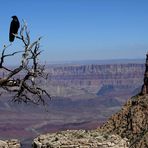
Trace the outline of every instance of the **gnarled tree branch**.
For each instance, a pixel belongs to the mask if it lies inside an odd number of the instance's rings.
[[[27,26],[25,22],[24,24],[21,28],[19,35],[15,34],[15,37],[19,39],[23,44],[24,45],[24,49],[19,51],[15,51],[11,53],[7,54],[6,55],[6,50],[12,45],[5,46],[3,50],[2,51],[0,59],[0,88],[6,91],[6,92],[10,92],[14,95],[12,100],[19,103],[24,102],[26,103],[31,102],[37,104],[41,104],[39,103],[45,104],[45,95],[49,98],[51,98],[47,91],[41,88],[39,84],[39,80],[42,79],[47,79],[48,75],[44,72],[45,66],[46,65],[41,66],[38,62],[38,58],[41,53],[40,47],[40,43],[41,37],[40,37],[35,41],[31,44],[29,32],[27,29]],[[6,66],[5,65],[6,58],[8,58],[14,56],[14,57],[18,54],[22,55],[21,56],[21,64],[15,68]]]

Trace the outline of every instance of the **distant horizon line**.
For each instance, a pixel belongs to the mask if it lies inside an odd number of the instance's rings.
[[[135,64],[143,64],[145,63],[145,59],[143,58],[123,58],[119,59],[91,59],[85,60],[87,59],[83,60],[85,59],[81,60],[62,60],[42,61],[41,59],[39,63],[45,65],[67,65],[78,64],[83,65],[87,64],[85,65],[96,64],[129,64],[127,63],[132,64],[132,63]],[[16,66],[19,64],[6,64],[9,66]]]
[[[58,65],[62,64],[60,65],[65,64],[105,64],[109,63],[107,64],[111,63],[111,64],[115,63],[119,64],[119,63],[123,64],[121,63],[141,63],[145,62],[145,59],[143,58],[133,58],[135,59],[131,58],[123,58],[119,59],[91,59],[85,60],[87,59],[83,60],[58,60],[52,61],[54,60],[50,61],[41,62],[44,63],[51,65],[49,64],[53,65],[51,64],[60,64]]]

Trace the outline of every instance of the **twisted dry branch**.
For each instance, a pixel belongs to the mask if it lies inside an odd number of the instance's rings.
[[[13,94],[13,98],[12,100],[19,103],[24,102],[26,103],[31,102],[36,104],[40,104],[41,102],[44,106],[45,104],[45,95],[49,98],[51,98],[47,91],[41,88],[39,84],[39,80],[44,79],[42,78],[47,79],[48,75],[44,72],[45,66],[46,65],[41,66],[38,62],[38,58],[42,51],[40,49],[40,43],[41,37],[32,43],[31,44],[29,32],[27,29],[27,26],[25,22],[24,24],[21,28],[19,35],[15,34],[15,37],[20,40],[23,44],[24,45],[24,49],[19,51],[15,51],[11,53],[7,54],[6,55],[6,50],[12,45],[5,46],[2,51],[1,53],[0,62],[0,88],[4,90]],[[15,68],[6,66],[5,65],[6,58],[8,58],[16,55],[21,53],[21,64]]]

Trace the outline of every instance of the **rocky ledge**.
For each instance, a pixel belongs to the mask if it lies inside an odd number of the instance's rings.
[[[125,137],[123,140],[120,136],[116,135],[107,135],[109,134],[103,135],[95,130],[91,131],[83,130],[66,130],[68,131],[63,131],[55,133],[50,133],[43,135],[41,135],[35,139],[34,140],[33,144],[33,148],[128,148],[128,141]]]
[[[117,134],[124,138],[126,137],[127,138],[130,140],[130,148],[148,148],[148,95],[141,95],[143,96],[138,95],[132,98],[128,101],[127,102],[120,111],[111,117],[99,130],[107,134],[107,133],[111,134]]]
[[[6,140],[4,141],[0,140],[0,148],[20,148],[21,146],[20,142],[18,142],[20,141],[16,139],[12,139],[10,140]]]

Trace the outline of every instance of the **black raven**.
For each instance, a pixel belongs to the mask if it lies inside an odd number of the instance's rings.
[[[12,16],[13,20],[11,21],[9,35],[9,41],[12,42],[14,41],[15,35],[13,35],[18,33],[18,30],[20,26],[19,20],[18,20],[17,16]]]

